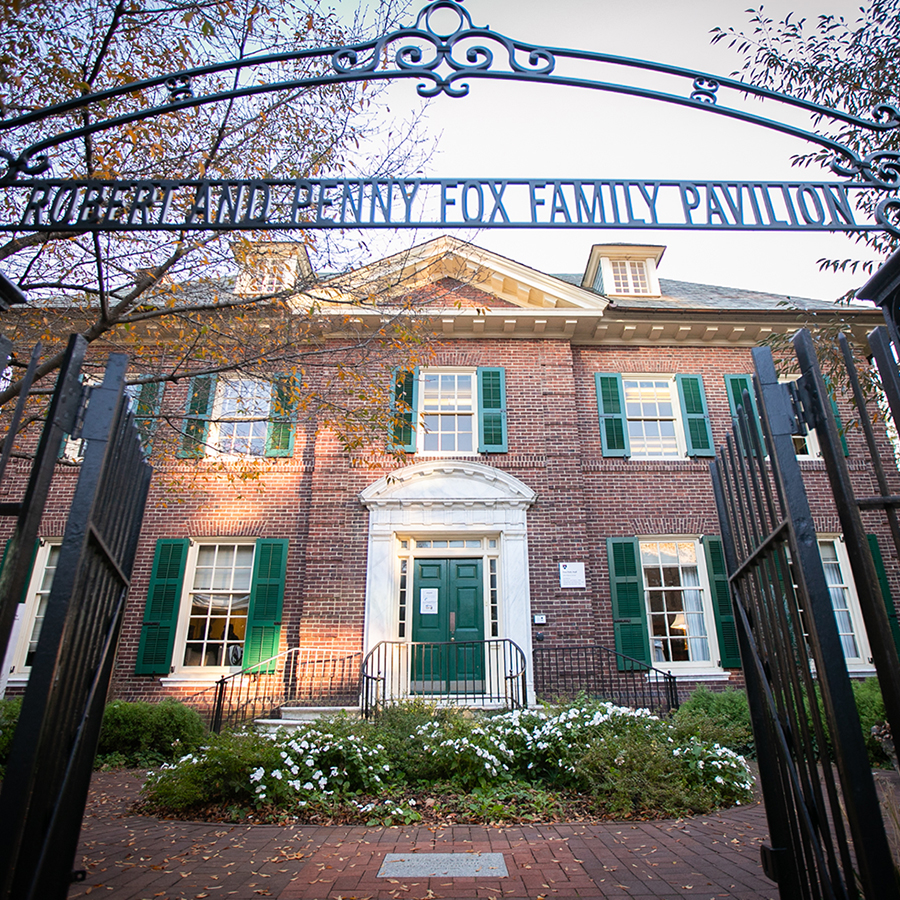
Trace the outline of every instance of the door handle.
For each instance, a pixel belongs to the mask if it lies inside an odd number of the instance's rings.
[[[451,635],[455,634],[456,624],[456,614],[454,610],[449,613],[449,630]]]

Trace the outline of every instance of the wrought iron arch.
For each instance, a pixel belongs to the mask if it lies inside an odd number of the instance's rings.
[[[0,158],[7,163],[0,186],[27,190],[20,221],[0,224],[0,229],[141,230],[145,228],[374,227],[544,227],[557,224],[565,227],[762,228],[860,231],[882,229],[900,237],[900,153],[882,149],[861,155],[844,143],[791,122],[788,115],[799,110],[815,122],[827,121],[877,134],[900,129],[900,107],[881,103],[867,119],[745,82],[672,65],[599,52],[534,45],[474,25],[470,12],[455,0],[435,0],[419,10],[415,23],[362,43],[251,56],[149,78],[84,96],[0,122]],[[51,152],[75,140],[151,118],[254,95],[346,83],[416,79],[419,96],[465,97],[474,79],[555,84],[644,98],[708,112],[799,138],[830,153],[830,170],[844,181],[828,183],[802,181],[788,183],[726,182],[735,192],[716,195],[717,183],[678,181],[603,182],[595,179],[561,183],[548,178],[517,181],[478,179],[404,179],[409,191],[433,187],[446,202],[448,186],[462,189],[462,194],[444,204],[438,221],[423,221],[412,216],[412,197],[404,191],[406,217],[336,218],[321,214],[334,200],[324,199],[327,189],[337,190],[345,212],[349,197],[351,212],[365,201],[386,206],[377,184],[356,180],[300,180],[307,196],[293,199],[292,218],[270,218],[271,188],[298,186],[295,180],[275,179],[228,182],[146,180],[141,182],[37,179],[51,170]],[[591,185],[606,185],[607,199],[615,202],[616,185],[631,184],[646,191],[671,188],[680,193],[685,221],[659,222],[649,199],[651,222],[632,215],[603,222],[581,214],[577,192]],[[532,221],[513,222],[501,200],[509,186],[524,186],[534,195],[534,186],[572,187],[578,221],[568,208],[552,221],[538,221],[532,200]],[[155,191],[194,190],[199,198],[187,220],[150,222],[147,216],[149,186]],[[243,188],[251,196],[245,215],[211,216],[200,192],[210,187],[225,190]],[[100,112],[92,120],[17,148],[29,127],[78,111]],[[44,210],[61,191],[86,194],[86,212],[72,220],[54,221]],[[872,225],[855,222],[845,191],[860,189],[882,192]],[[673,89],[662,90],[611,77],[615,72],[653,72],[674,79]],[[733,101],[750,96],[774,102],[784,116],[769,119],[740,107]],[[279,78],[278,65],[299,60],[323,64],[314,74],[293,79]],[[231,89],[203,91],[203,81],[224,72],[235,77]],[[102,110],[123,97],[139,98],[138,108],[106,117]],[[786,219],[780,220],[771,211],[771,189],[785,191]],[[704,186],[712,210],[705,224],[694,221],[691,211],[699,207]],[[564,63],[595,64],[597,78],[564,69]],[[130,215],[122,198],[127,190],[136,193],[139,215]],[[464,214],[458,223],[447,219],[448,207],[456,205]],[[734,210],[746,200],[753,213],[752,221]],[[603,202],[603,187],[596,187],[592,203]],[[317,215],[297,216],[298,211],[317,207]],[[495,203],[486,222],[485,198]],[[254,188],[263,198],[254,210]],[[473,211],[467,198],[475,189],[477,185]],[[67,208],[84,209],[73,200]],[[103,205],[112,195],[114,206]]]

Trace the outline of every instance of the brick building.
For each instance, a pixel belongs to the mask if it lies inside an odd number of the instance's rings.
[[[164,461],[165,474],[203,470],[208,476],[177,503],[168,502],[166,477],[152,485],[114,677],[113,694],[131,699],[194,695],[225,675],[295,646],[365,653],[381,642],[509,639],[523,650],[530,679],[534,648],[604,645],[678,676],[680,686],[742,684],[707,463],[727,433],[736,396],[749,381],[751,349],[774,332],[794,330],[804,316],[836,316],[834,304],[662,279],[657,274],[664,247],[620,244],[593,246],[583,275],[549,275],[454,239],[441,237],[396,260],[406,274],[404,289],[435,297],[422,313],[433,333],[429,363],[397,376],[394,391],[407,422],[394,436],[407,452],[401,462],[385,456],[379,466],[357,466],[332,433],[303,418],[273,412],[269,422],[242,422],[238,386],[254,410],[276,410],[279,381],[240,386],[226,378],[179,382],[151,401],[170,418],[183,419],[184,459]],[[796,439],[849,669],[858,674],[874,673],[847,560],[814,435]],[[9,691],[23,686],[61,534],[72,471],[65,471],[42,527],[30,587],[5,664]],[[862,493],[877,494],[858,432],[847,429],[848,463]],[[253,491],[225,476],[235,455],[259,456],[260,488]],[[416,671],[407,686],[438,694],[451,682],[479,675]],[[841,309],[857,337],[881,323],[880,312],[860,306]],[[896,595],[900,572],[890,558],[887,575]],[[850,406],[836,398],[845,421],[852,419]]]

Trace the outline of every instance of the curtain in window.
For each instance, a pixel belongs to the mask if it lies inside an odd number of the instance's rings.
[[[690,659],[694,661],[709,660],[710,656],[708,639],[702,601],[702,595],[700,588],[699,570],[695,567],[686,567],[681,570],[684,587],[683,596],[685,614],[690,652]]]
[[[827,558],[829,553],[834,554],[834,548],[827,545],[820,545],[821,554],[823,558],[823,567],[845,659],[856,659],[860,656],[853,631],[853,627],[848,606],[847,591],[843,584],[839,562],[835,559],[831,560]]]

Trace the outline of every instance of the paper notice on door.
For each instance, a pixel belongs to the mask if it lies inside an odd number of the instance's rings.
[[[420,614],[438,614],[438,588],[422,588],[420,591]]]

